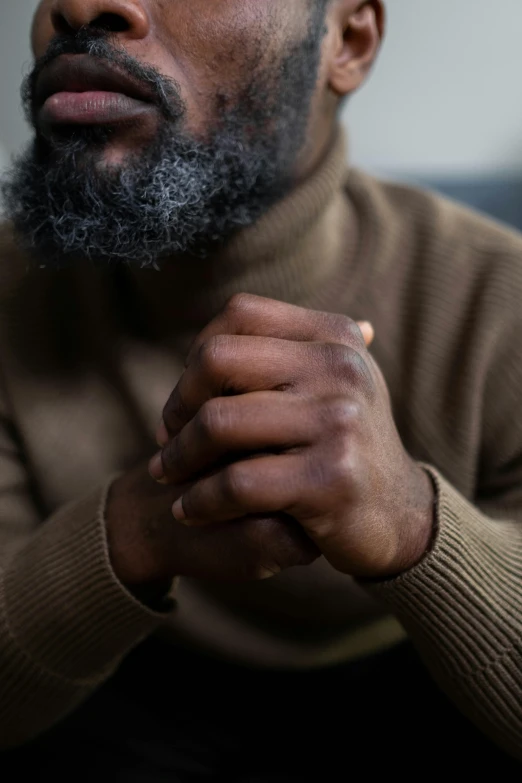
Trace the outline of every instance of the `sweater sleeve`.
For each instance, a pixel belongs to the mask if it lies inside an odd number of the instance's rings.
[[[17,445],[5,407],[0,400],[0,750],[20,745],[47,729],[77,706],[110,676],[126,654],[170,616],[168,602],[164,613],[151,611],[130,595],[119,582],[111,569],[104,523],[104,509],[109,484],[60,509],[45,521],[40,519],[31,500],[30,479]]]
[[[403,624],[437,682],[464,713],[495,741],[514,756],[522,760],[522,461],[514,479],[520,490],[520,497],[510,515],[500,519],[500,508],[487,514],[463,498],[434,468],[425,466],[435,483],[437,494],[437,536],[433,548],[420,565],[396,579],[372,587],[371,591],[384,601]]]
[[[522,387],[522,312],[520,306],[520,260],[517,256],[504,275],[502,261],[497,259],[492,268],[502,279],[481,302],[481,313],[489,312],[487,338],[480,341],[480,370],[470,387],[473,398],[467,408],[475,410],[476,451],[473,456],[474,474],[473,488],[466,497],[448,480],[444,465],[435,460],[422,465],[431,477],[436,491],[436,534],[431,550],[418,566],[394,580],[374,585],[370,589],[401,621],[437,682],[463,713],[494,741],[518,759],[522,759],[522,408],[520,395]]]

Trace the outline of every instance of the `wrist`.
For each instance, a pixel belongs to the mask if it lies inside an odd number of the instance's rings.
[[[415,463],[415,467],[418,472],[416,479],[416,490],[409,502],[404,504],[399,522],[395,526],[397,543],[395,547],[396,554],[390,559],[386,565],[365,573],[354,574],[356,578],[363,584],[379,583],[395,579],[419,565],[432,548],[436,530],[436,490],[430,475],[425,470]]]
[[[164,512],[162,507],[161,512],[151,504],[142,502],[141,482],[153,483],[149,476],[137,472],[122,476],[115,481],[109,491],[105,512],[105,523],[109,558],[116,578],[136,597],[145,596],[145,603],[158,597],[160,598],[168,592],[174,576],[165,565],[165,546],[161,546],[162,542],[157,540],[164,525]]]
[[[409,511],[406,515],[406,521],[399,561],[396,568],[396,573],[391,576],[397,576],[410,570],[420,564],[432,547],[436,529],[436,490],[432,479],[426,470],[414,462],[414,490],[412,494],[412,500],[409,506]]]

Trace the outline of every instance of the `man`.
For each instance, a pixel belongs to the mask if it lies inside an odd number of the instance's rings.
[[[505,777],[522,757],[522,415],[518,397],[522,374],[522,239],[517,234],[427,194],[383,183],[345,167],[345,148],[336,120],[339,104],[363,83],[379,48],[385,22],[380,0],[43,0],[35,15],[32,38],[36,64],[23,89],[35,141],[14,165],[2,189],[8,221],[2,232],[1,345],[2,386],[1,453],[0,731],[5,769],[92,780],[103,772],[120,780],[335,780],[364,764],[365,773],[414,775],[427,764],[433,772],[483,770],[490,761]]]

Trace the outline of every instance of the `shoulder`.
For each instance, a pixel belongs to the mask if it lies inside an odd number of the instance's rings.
[[[347,174],[345,185],[347,194],[363,208],[372,210],[378,220],[385,220],[403,234],[406,230],[416,236],[430,237],[441,248],[451,246],[466,247],[476,252],[496,254],[500,251],[522,257],[522,233],[481,213],[428,190],[404,184],[380,180],[357,169],[351,169]]]
[[[446,291],[449,298],[474,297],[481,292],[485,295],[494,295],[519,311],[522,294],[522,233],[480,213],[427,190],[397,183],[382,181],[356,169],[348,171],[345,186],[347,195],[354,204],[367,230],[375,233],[375,247],[383,275],[402,268],[409,279],[418,282],[419,290],[435,286],[440,292]]]

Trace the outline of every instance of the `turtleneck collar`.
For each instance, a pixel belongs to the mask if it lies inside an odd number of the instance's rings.
[[[128,271],[137,306],[148,324],[155,323],[159,333],[181,336],[183,332],[194,334],[208,322],[234,293],[247,292],[318,309],[329,309],[331,300],[338,296],[339,273],[345,280],[355,257],[358,239],[356,217],[343,189],[347,169],[345,136],[342,130],[338,129],[327,154],[313,173],[282,200],[273,206],[254,224],[235,235],[223,249],[206,259],[175,259],[165,261],[160,270],[145,269]]]

